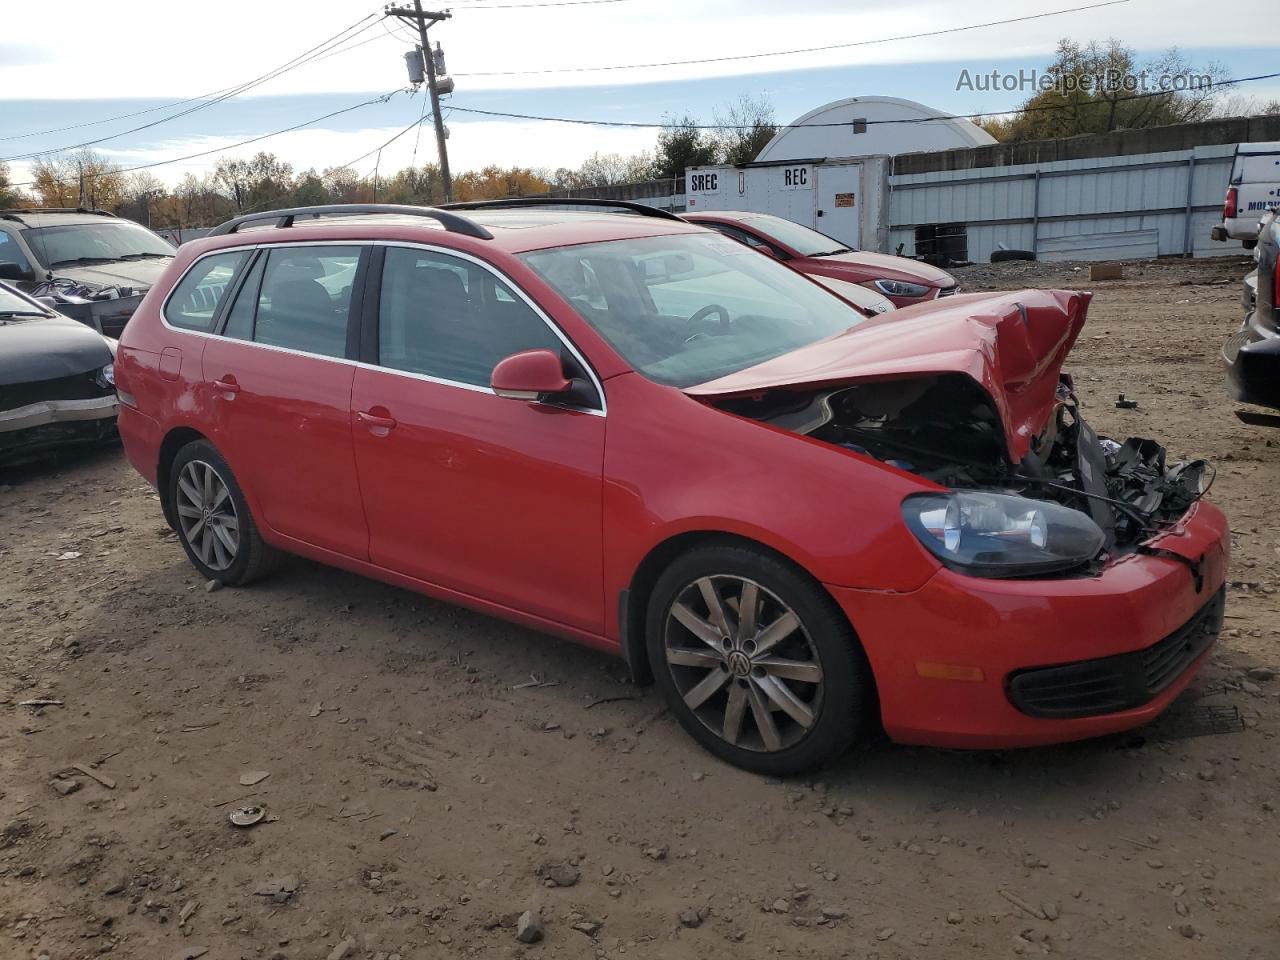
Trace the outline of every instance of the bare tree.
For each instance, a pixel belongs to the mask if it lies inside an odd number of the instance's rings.
[[[714,113],[714,122],[717,126],[715,137],[725,163],[750,163],[776,135],[778,127],[772,105],[765,95],[742,94],[739,99]]]

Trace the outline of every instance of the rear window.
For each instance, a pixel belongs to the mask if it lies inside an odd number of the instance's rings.
[[[348,323],[361,247],[327,246],[277,247],[260,256],[228,315],[224,336],[332,358],[344,358],[347,351]]]
[[[217,313],[231,286],[232,281],[249,256],[249,251],[230,251],[205,257],[195,263],[173,290],[164,309],[165,320],[172,326],[190,330],[206,332],[211,330]]]

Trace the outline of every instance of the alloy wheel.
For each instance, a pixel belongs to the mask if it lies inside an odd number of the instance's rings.
[[[213,466],[202,460],[191,460],[182,467],[177,482],[176,509],[183,537],[201,562],[211,569],[219,571],[229,568],[235,561],[239,547],[239,520],[231,493],[225,481]]]
[[[815,725],[823,695],[823,673],[816,649],[798,616],[774,594],[750,579],[729,575],[699,577],[678,593],[668,612],[664,637],[666,661],[677,689],[686,706],[705,726],[730,745],[759,752],[775,752],[795,745]]]

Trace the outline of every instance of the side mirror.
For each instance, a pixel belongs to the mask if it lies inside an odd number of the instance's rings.
[[[0,280],[19,282],[28,282],[34,280],[34,275],[31,269],[22,267],[17,262],[4,261],[0,261]]]
[[[494,367],[491,377],[491,387],[497,396],[512,399],[535,401],[546,395],[564,395],[573,388],[573,382],[565,376],[562,361],[556,352],[546,348],[525,351],[506,357]]]

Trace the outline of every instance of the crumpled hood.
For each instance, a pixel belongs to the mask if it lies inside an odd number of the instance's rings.
[[[151,288],[173,259],[152,259],[85,265],[70,265],[52,268],[53,275],[58,278],[66,278],[96,287],[117,286],[133,287],[140,291]]]
[[[104,337],[82,323],[63,317],[29,319],[0,324],[0,391],[6,385],[36,382],[69,376],[101,368],[112,360],[112,354]]]
[[[894,311],[828,338],[741,371],[685,390],[688,395],[703,398],[745,395],[777,388],[807,388],[914,376],[958,373],[971,377],[990,396],[1001,422],[1011,459],[1016,464],[1028,453],[1032,437],[1040,433],[1054,410],[1061,367],[1084,324],[1092,293],[1057,290],[1027,290],[1004,293],[960,295]]]
[[[829,256],[806,258],[806,262],[817,267],[830,266],[832,275],[838,275],[840,268],[854,267],[875,274],[874,279],[894,279],[922,283],[937,287],[948,287],[955,283],[954,278],[947,272],[924,262],[869,251],[852,251]]]

